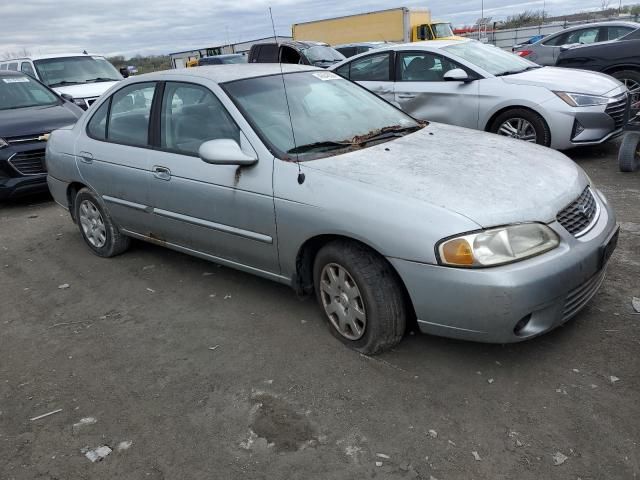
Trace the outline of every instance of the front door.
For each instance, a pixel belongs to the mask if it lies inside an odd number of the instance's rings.
[[[252,155],[256,154],[246,137],[216,95],[207,87],[195,83],[165,82],[160,105],[160,114],[158,147],[148,155],[151,163],[150,193],[153,210],[153,228],[148,235],[157,240],[200,252],[243,266],[269,273],[279,273],[272,180],[273,158],[262,158],[250,167],[206,164],[198,155],[199,146],[205,141],[219,139],[231,139],[239,143],[245,152]]]
[[[149,127],[151,107],[156,86],[155,82],[143,82],[127,86],[116,92],[95,111],[87,125],[87,135],[81,135],[76,145],[76,163],[84,182],[102,197],[116,223],[124,229],[136,232],[145,232],[149,226],[149,196],[150,150]]]
[[[444,57],[430,52],[418,51],[414,52],[397,52],[396,68],[395,101],[404,111],[419,119],[440,122],[474,129],[478,129],[478,81],[463,82],[459,81],[444,81],[444,74],[450,70],[464,67]]]
[[[392,76],[392,58],[393,52],[388,51],[386,52],[381,52],[361,57],[336,69],[336,73],[358,83],[372,92],[390,102],[394,103],[394,94]]]

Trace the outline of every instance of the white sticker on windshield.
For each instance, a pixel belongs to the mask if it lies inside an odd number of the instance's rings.
[[[313,76],[323,81],[341,79],[342,77],[332,72],[315,72],[317,73],[313,73]]]
[[[103,57],[94,56],[90,57],[95,60],[102,60]]]
[[[6,83],[29,83],[30,80],[26,77],[18,77],[14,78],[6,78],[2,80]]]

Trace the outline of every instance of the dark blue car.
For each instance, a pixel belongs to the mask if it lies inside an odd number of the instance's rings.
[[[75,123],[82,114],[83,110],[64,99],[32,77],[18,72],[0,71],[0,201],[28,194],[47,191],[45,157],[45,146],[48,135],[52,130]]]

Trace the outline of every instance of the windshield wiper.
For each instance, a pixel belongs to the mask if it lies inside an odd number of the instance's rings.
[[[540,68],[543,66],[537,65],[533,66],[530,66],[523,69],[517,70],[511,70],[495,74],[494,76],[504,76],[522,73],[528,71]]]
[[[393,126],[385,127],[380,129],[374,130],[364,135],[357,136],[353,137],[351,141],[353,144],[362,145],[374,141],[403,136],[409,133],[412,133],[424,127],[419,125],[408,127],[404,127],[400,125],[395,125]]]
[[[322,150],[331,150],[341,148],[349,147],[354,145],[353,143],[345,141],[344,142],[328,141],[320,141],[295,147],[287,151],[287,153],[292,154],[309,153],[307,152]]]
[[[69,81],[63,80],[65,81],[55,82],[57,83],[48,84],[49,87],[53,88],[66,85],[75,85],[84,83],[86,82],[73,81]]]
[[[96,77],[98,78],[90,79],[86,80],[85,83],[91,83],[104,82],[119,81],[116,79],[109,78],[103,77]]]

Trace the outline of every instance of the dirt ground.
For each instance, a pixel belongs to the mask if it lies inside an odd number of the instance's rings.
[[[486,345],[411,334],[393,351],[371,359],[350,351],[330,336],[314,300],[300,300],[284,286],[147,244],[135,243],[130,251],[112,260],[92,256],[67,214],[46,197],[0,205],[0,479],[405,479],[628,479],[640,477],[640,315],[633,315],[632,296],[640,297],[640,174],[619,174],[615,158],[618,144],[570,152],[614,205],[622,232],[603,287],[587,308],[564,327],[529,342],[510,345]],[[104,460],[92,463],[84,454],[103,445],[113,450]],[[58,409],[62,411],[38,420],[32,418]]]

